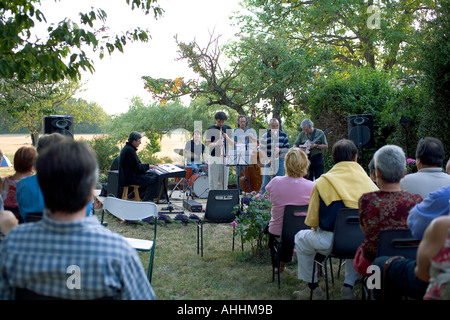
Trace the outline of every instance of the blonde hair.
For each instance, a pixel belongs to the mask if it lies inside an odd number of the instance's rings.
[[[288,151],[285,157],[285,165],[286,175],[292,177],[297,178],[306,176],[308,174],[308,170],[310,163],[309,158],[308,160],[306,153],[302,149],[298,148],[293,148]]]

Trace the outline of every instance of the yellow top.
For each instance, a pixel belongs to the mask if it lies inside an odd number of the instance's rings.
[[[358,201],[362,194],[379,190],[361,166],[356,161],[342,161],[333,166],[327,173],[318,178],[311,194],[307,216],[305,222],[308,226],[315,227],[319,226],[319,208],[320,204],[319,195],[324,202],[328,207],[333,201],[343,201],[344,205],[349,208],[358,208]]]

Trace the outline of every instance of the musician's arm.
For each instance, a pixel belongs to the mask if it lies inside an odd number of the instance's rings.
[[[320,150],[324,150],[328,149],[328,145],[326,144],[314,144],[310,146],[310,149],[312,149],[316,148]]]

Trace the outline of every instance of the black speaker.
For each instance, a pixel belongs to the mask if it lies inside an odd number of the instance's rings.
[[[49,116],[44,116],[44,134],[49,134],[57,132],[63,135],[68,136],[73,138],[73,116],[69,115],[53,115]]]
[[[373,127],[373,116],[370,114],[363,114],[359,115],[349,115],[347,119],[348,133],[349,139],[353,141],[359,149],[365,149],[374,148]]]
[[[124,189],[119,187],[119,175],[118,170],[110,170],[109,172],[108,170],[107,189],[107,195],[111,195],[115,197],[120,198],[122,197],[122,193],[120,189]]]

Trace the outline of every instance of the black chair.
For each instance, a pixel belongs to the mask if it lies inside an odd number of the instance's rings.
[[[43,213],[41,212],[38,212],[34,213],[28,213],[26,220],[27,223],[40,221],[42,218]]]
[[[334,230],[332,249],[331,253],[326,256],[324,260],[325,277],[326,285],[326,292],[327,300],[329,300],[328,279],[328,274],[326,265],[328,260],[332,258],[340,258],[338,274],[340,272],[341,262],[345,259],[353,259],[358,248],[364,239],[364,235],[360,227],[359,220],[359,214],[358,209],[348,208],[341,208],[337,213]],[[314,277],[316,261],[314,261],[313,278]],[[330,272],[333,272],[330,262]]]
[[[284,211],[282,233],[280,237],[280,241],[275,245],[273,254],[275,255],[272,260],[277,262],[272,267],[272,282],[275,278],[275,274],[278,274],[278,286],[280,289],[280,252],[282,244],[288,244],[294,246],[295,244],[295,236],[298,231],[312,228],[305,224],[305,220],[306,216],[299,216],[294,213],[301,212],[307,212],[308,208],[308,205],[299,206],[297,205],[286,205]]]
[[[48,296],[36,293],[36,292],[23,288],[15,288],[15,300],[57,300],[66,301],[70,299],[66,299],[58,297]],[[102,298],[92,299],[95,300],[116,300],[116,298],[114,297],[100,297]]]
[[[414,237],[409,229],[389,229],[385,230],[380,230],[377,251],[377,257],[386,256],[392,257],[395,256],[401,256],[405,258],[415,260],[420,240]],[[371,299],[372,294],[371,290],[367,288],[366,283],[366,278],[363,281],[363,299]]]
[[[206,223],[231,223],[235,218],[235,206],[239,205],[239,191],[236,189],[232,190],[209,190],[205,211],[204,217],[198,221],[197,228],[197,254],[201,253],[202,258],[203,256],[203,225]],[[233,239],[234,242],[234,236]]]
[[[391,230],[382,230],[379,235],[379,238],[377,252],[377,257],[384,256],[402,256],[408,259],[416,259],[417,250],[420,240],[414,237],[411,233],[410,229],[397,229]]]

